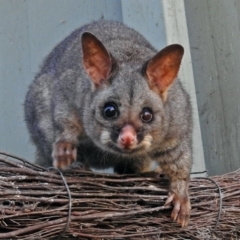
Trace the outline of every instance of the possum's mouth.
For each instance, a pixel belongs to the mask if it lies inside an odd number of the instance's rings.
[[[143,152],[144,150],[145,149],[141,146],[138,146],[134,148],[121,148],[116,145],[112,144],[114,143],[109,143],[108,146],[113,152],[120,154],[127,155],[131,155]]]

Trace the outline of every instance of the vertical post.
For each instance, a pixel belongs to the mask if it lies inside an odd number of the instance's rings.
[[[202,140],[199,119],[197,103],[195,88],[194,79],[190,49],[187,25],[186,18],[184,0],[173,1],[175,0],[162,0],[166,33],[167,44],[178,43],[184,46],[185,52],[179,76],[186,90],[190,93],[193,109],[193,119],[194,123],[193,134],[193,171],[202,171],[206,169],[203,150]]]

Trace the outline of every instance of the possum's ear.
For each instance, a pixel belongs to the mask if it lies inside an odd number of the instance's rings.
[[[108,52],[104,46],[101,41],[92,34],[88,32],[84,32],[82,36],[82,42],[83,60],[83,64],[86,71],[90,77],[93,81],[96,87],[98,87],[107,79],[110,74],[112,67],[112,62],[110,54]]]
[[[145,69],[145,73],[147,78],[150,89],[151,89],[157,93],[162,97],[163,101],[166,101],[167,97],[167,92],[170,87],[176,78],[180,67],[181,62],[184,52],[184,50],[182,46],[177,44],[173,44],[168,46],[157,53],[148,63]]]

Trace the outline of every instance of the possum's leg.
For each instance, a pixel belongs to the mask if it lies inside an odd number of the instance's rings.
[[[55,140],[53,144],[52,156],[53,160],[53,165],[58,168],[64,169],[70,165],[77,160],[77,149],[79,144],[79,140],[84,134],[84,133],[81,121],[77,111],[72,107],[63,105],[68,103],[65,101],[59,102],[55,107],[54,112]]]
[[[52,166],[51,154],[52,144],[54,140],[54,131],[52,119],[51,106],[52,84],[52,79],[48,74],[43,74],[38,78],[30,85],[28,93],[27,93],[24,105],[25,115],[25,119],[30,135],[32,142],[36,145],[35,162],[42,166]]]
[[[52,162],[51,153],[46,155],[42,153],[44,152],[43,151],[39,149],[37,149],[35,153],[35,163],[39,165],[44,167],[48,167],[52,166]]]
[[[163,173],[169,177],[170,183],[169,196],[166,201],[166,205],[172,202],[174,206],[171,216],[173,220],[178,222],[183,227],[187,226],[189,221],[191,208],[190,201],[188,193],[188,189],[190,178],[191,164],[192,166],[191,159],[191,151],[185,148],[183,152],[180,147],[178,152],[175,149],[175,153],[170,153],[176,158],[169,159],[166,161],[161,161],[161,166]]]
[[[172,202],[174,206],[172,211],[171,216],[173,220],[178,222],[182,227],[186,227],[187,226],[189,222],[191,206],[188,194],[189,178],[181,179],[178,176],[177,178],[171,177],[170,180],[170,187],[169,196],[167,200],[166,201],[166,205]]]

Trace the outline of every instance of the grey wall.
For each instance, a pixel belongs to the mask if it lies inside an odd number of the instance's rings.
[[[23,103],[27,88],[37,71],[42,60],[53,47],[73,30],[85,23],[102,18],[122,21],[121,1],[116,1],[102,0],[94,1],[94,7],[89,0],[70,0],[66,1],[60,0],[0,0],[0,107],[0,150],[9,152],[29,159],[33,159],[33,148],[30,143],[29,139],[23,119]]]
[[[204,149],[205,159],[207,168],[211,174],[218,174],[235,170],[240,167],[240,71],[240,1],[236,0],[185,0],[185,5],[192,59],[200,118],[201,129]]]

